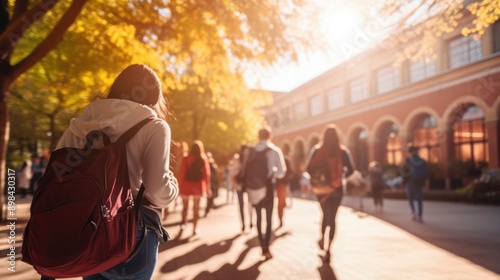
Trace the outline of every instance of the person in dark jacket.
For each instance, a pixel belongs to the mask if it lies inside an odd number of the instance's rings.
[[[374,161],[369,164],[369,171],[368,176],[374,201],[375,209],[381,211],[383,207],[383,199],[382,192],[385,185],[383,171],[379,163]]]

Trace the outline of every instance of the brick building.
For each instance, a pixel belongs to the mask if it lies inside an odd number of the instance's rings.
[[[378,48],[373,48],[362,53],[289,92],[275,92],[273,105],[266,109],[266,118],[274,133],[274,142],[290,155],[299,170],[303,170],[309,149],[320,141],[324,127],[333,122],[341,131],[343,143],[349,147],[359,170],[366,170],[369,162],[376,160],[389,169],[396,167],[406,155],[406,145],[410,142],[420,147],[420,154],[431,163],[432,172],[431,189],[452,189],[461,187],[466,181],[479,175],[483,167],[500,168],[500,22],[496,21],[478,41],[472,35],[465,37],[460,34],[461,25],[453,32],[440,39],[436,59],[429,61],[406,61],[398,65],[394,63],[398,58],[396,51]]]

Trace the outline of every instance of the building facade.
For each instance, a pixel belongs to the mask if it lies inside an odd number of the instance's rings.
[[[398,166],[406,155],[406,145],[411,142],[420,148],[420,155],[429,162],[432,170],[431,189],[453,189],[461,187],[473,178],[479,176],[483,168],[500,168],[500,22],[496,21],[477,41],[473,35],[465,37],[460,34],[461,27],[440,39],[435,59],[426,61],[407,61],[396,64],[398,57],[397,51],[380,49],[368,50],[289,92],[273,93],[274,104],[266,109],[266,118],[274,133],[274,142],[290,155],[298,171],[303,170],[307,155],[312,146],[320,142],[324,128],[329,124],[335,124],[341,132],[343,143],[350,148],[358,170],[365,171],[370,161],[378,161],[387,169],[396,172]]]

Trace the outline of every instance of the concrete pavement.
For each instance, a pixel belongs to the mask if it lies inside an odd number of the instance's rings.
[[[355,211],[359,206],[359,199],[355,197],[345,197],[337,218],[337,230],[332,252],[332,258],[329,263],[323,262],[316,244],[319,235],[320,209],[315,201],[294,198],[291,208],[285,208],[285,226],[276,230],[278,224],[275,212],[271,250],[274,257],[266,262],[262,258],[255,228],[242,233],[237,210],[237,201],[225,205],[225,194],[221,195],[215,202],[220,206],[199,222],[200,234],[191,237],[192,229],[190,223],[180,237],[160,246],[158,262],[153,279],[328,279],[500,279],[500,207],[436,202],[424,202],[424,224],[411,221],[406,200],[385,200],[384,213],[374,213],[370,198],[362,199],[365,213]],[[7,270],[8,236],[7,226],[3,226],[0,232],[0,250],[1,254],[0,279],[39,279],[31,268],[18,260],[15,273]],[[170,214],[165,224],[172,238],[177,238],[181,206],[170,205]],[[29,201],[18,204],[18,218],[26,217]],[[20,248],[22,228],[18,228],[16,239]]]

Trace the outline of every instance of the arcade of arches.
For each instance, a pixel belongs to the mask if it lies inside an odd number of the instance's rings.
[[[419,154],[430,163],[431,171],[431,189],[455,189],[463,186],[465,177],[471,179],[480,175],[483,168],[499,168],[500,108],[489,108],[484,105],[471,102],[460,103],[450,106],[441,117],[433,109],[421,110],[408,114],[406,118],[401,120],[391,116],[381,116],[370,128],[362,122],[357,122],[349,126],[338,125],[344,144],[351,150],[357,169],[363,172],[367,170],[368,164],[372,161],[378,161],[388,170],[394,172],[393,176],[397,176],[397,167],[402,161],[406,155],[406,148],[409,143],[419,147]],[[311,148],[321,141],[323,126],[316,126],[317,130],[312,133],[310,128],[306,131],[296,133],[292,135],[278,135],[275,141],[292,160],[296,171],[300,172],[304,170],[306,159]]]

